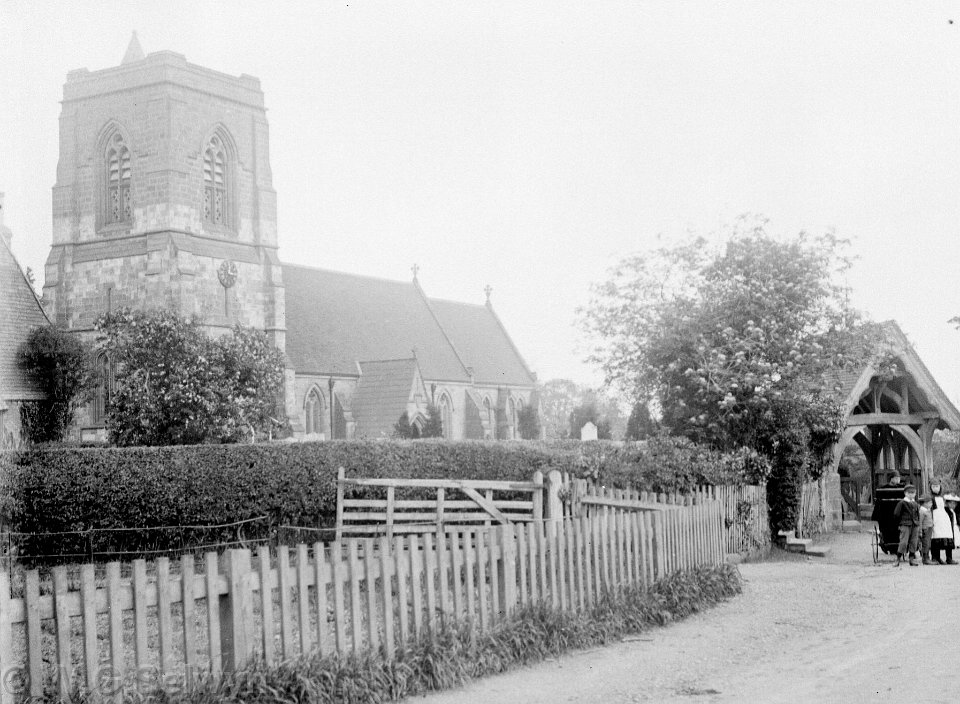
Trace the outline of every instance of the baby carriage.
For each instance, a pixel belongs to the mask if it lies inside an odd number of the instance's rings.
[[[899,521],[894,515],[894,510],[897,504],[905,496],[903,487],[878,488],[875,493],[874,508],[870,519],[876,522],[872,540],[873,558],[875,563],[879,561],[881,550],[884,554],[897,555],[899,543]]]

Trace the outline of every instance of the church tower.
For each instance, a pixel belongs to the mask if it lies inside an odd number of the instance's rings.
[[[95,71],[75,70],[68,74],[62,102],[59,161],[53,195],[53,243],[45,268],[44,300],[54,321],[79,333],[90,332],[96,318],[112,309],[167,307],[185,315],[198,314],[213,335],[239,323],[265,330],[279,349],[285,346],[284,288],[277,253],[276,200],[269,163],[268,130],[264,100],[258,79],[247,75],[235,77],[187,63],[183,56],[166,50],[144,56],[135,33],[120,66]]]

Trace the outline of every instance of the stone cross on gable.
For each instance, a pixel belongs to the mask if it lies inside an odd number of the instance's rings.
[[[490,284],[486,285],[484,289],[484,294],[485,292],[487,303],[488,301],[489,303],[491,294],[492,294],[493,288],[489,285]]]
[[[413,278],[416,280],[420,269],[419,265],[415,263],[411,268],[411,270],[413,274]]]

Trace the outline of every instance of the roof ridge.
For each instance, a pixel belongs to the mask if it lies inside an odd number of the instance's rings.
[[[432,303],[451,304],[475,307],[476,308],[484,308],[487,306],[483,303],[475,303],[462,301],[458,301],[453,299],[430,297],[429,299]]]
[[[292,267],[321,273],[325,273],[360,279],[374,280],[388,283],[411,286],[411,282],[366,274],[362,274],[340,271],[323,267],[300,264],[287,263],[280,261],[281,267]]]
[[[492,303],[488,301],[482,306],[488,310],[499,327],[505,338],[517,357],[531,381],[535,383],[535,377],[526,361],[511,337],[494,309]]]
[[[417,280],[414,278],[414,285],[430,315],[435,323],[460,364],[463,371],[472,382],[474,375],[470,367],[468,367],[459,351],[453,342],[436,313],[430,304],[429,298]]]

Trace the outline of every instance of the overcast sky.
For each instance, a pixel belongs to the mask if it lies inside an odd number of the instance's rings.
[[[595,383],[574,324],[574,310],[615,260],[664,238],[716,231],[746,212],[764,214],[775,232],[832,230],[855,241],[860,259],[851,277],[856,304],[877,320],[896,318],[951,399],[960,406],[960,335],[946,321],[960,311],[960,4],[928,2],[582,2],[331,2],[175,1],[57,2],[0,0],[0,184],[16,255],[41,276],[51,239],[51,194],[57,161],[59,102],[66,73],[75,68],[101,69],[119,64],[134,29],[146,53],[169,49],[204,67],[260,77],[268,109],[282,260],[403,280],[418,262],[421,282],[431,296],[482,303],[484,285],[493,286],[493,303],[524,356],[543,381],[557,376]]]

